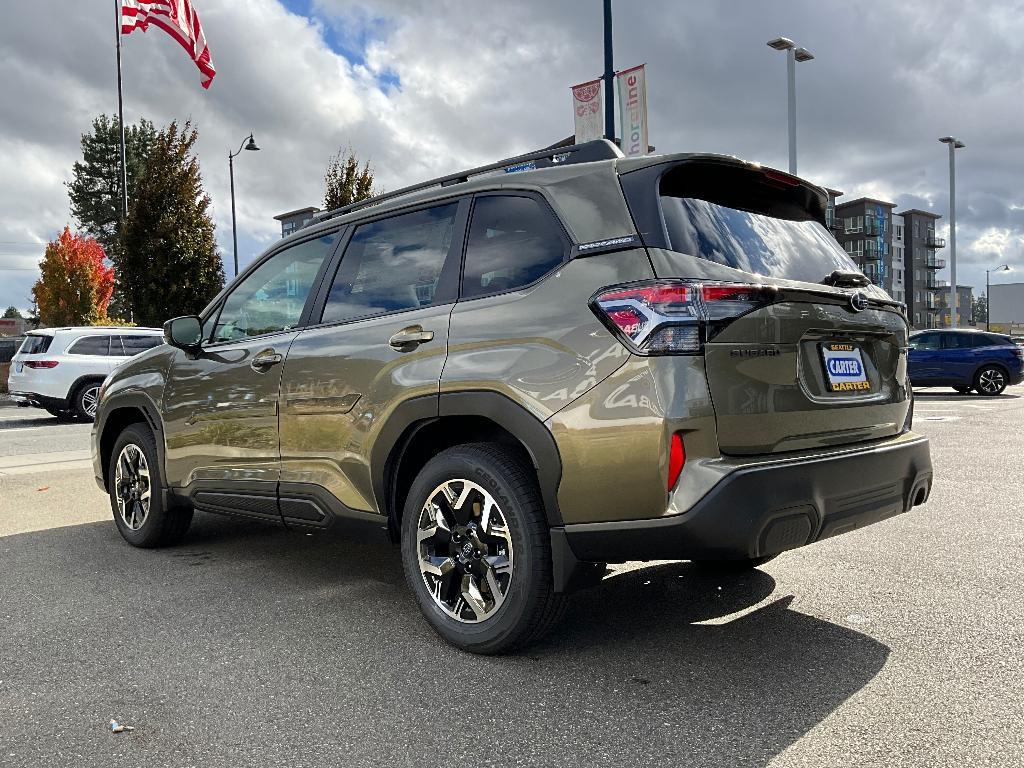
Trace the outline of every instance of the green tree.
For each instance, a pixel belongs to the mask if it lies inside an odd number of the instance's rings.
[[[324,209],[331,210],[372,197],[375,193],[373,189],[374,173],[367,161],[361,166],[350,146],[345,151],[340,150],[330,158],[324,177],[325,188]]]
[[[973,298],[971,311],[972,317],[972,321],[976,324],[981,324],[986,322],[987,318],[987,298],[985,294]]]
[[[199,163],[193,149],[199,134],[190,121],[179,127],[175,121],[158,133],[150,150],[145,174],[138,180],[123,233],[123,256],[122,292],[132,318],[139,325],[157,326],[173,316],[198,313],[224,285],[224,269],[216,249],[214,224],[209,214],[210,199],[203,189]]]
[[[2,317],[5,319],[21,318],[23,317],[21,313],[17,308],[12,305],[7,308],[4,312]]]
[[[119,277],[124,274],[121,252],[119,227],[122,211],[120,160],[120,129],[116,117],[101,114],[93,120],[91,132],[81,135],[82,160],[74,163],[72,170],[72,180],[67,183],[72,213],[81,228],[98,241],[113,264]],[[126,125],[125,137],[128,191],[129,200],[133,199],[140,179],[145,172],[148,155],[156,137],[156,131],[152,122],[142,119],[138,124]],[[123,316],[128,313],[122,305],[120,285],[116,285],[111,311],[113,315]]]

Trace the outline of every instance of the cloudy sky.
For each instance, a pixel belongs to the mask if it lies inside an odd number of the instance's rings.
[[[263,151],[243,154],[236,163],[240,259],[244,265],[280,234],[274,214],[321,202],[323,168],[333,151],[348,145],[373,164],[379,183],[387,189],[547,145],[573,132],[569,85],[598,76],[602,68],[600,0],[504,0],[500,2],[441,0],[196,0],[218,74],[208,92],[200,89],[197,69],[171,39],[158,29],[124,38],[125,120],[192,120],[201,132],[198,149],[223,257],[230,264],[231,242],[227,155],[252,131]],[[647,62],[651,139],[660,151],[719,151],[786,168],[785,60],[764,42],[782,34],[810,49],[817,58],[798,66],[799,174],[846,193],[845,200],[867,195],[947,214],[948,156],[936,137],[953,133],[969,145],[958,154],[959,281],[984,289],[984,267],[1009,262],[1024,280],[1024,156],[1023,151],[1024,2],[919,0],[825,3],[818,0],[735,0],[697,3],[674,0],[617,0],[615,24],[616,67]],[[93,115],[116,112],[113,0],[3,2],[0,19],[0,304],[26,308],[44,243],[71,221],[65,184]]]

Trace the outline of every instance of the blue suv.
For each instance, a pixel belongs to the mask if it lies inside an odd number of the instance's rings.
[[[963,395],[973,389],[980,394],[992,396],[1001,394],[1009,384],[1019,384],[1024,378],[1024,351],[1008,336],[974,330],[926,330],[910,335],[908,366],[912,384],[916,386],[950,386]]]

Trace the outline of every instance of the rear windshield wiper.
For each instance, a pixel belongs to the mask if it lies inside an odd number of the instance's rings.
[[[821,282],[823,285],[838,287],[865,287],[871,284],[866,276],[859,272],[835,270],[825,277]]]

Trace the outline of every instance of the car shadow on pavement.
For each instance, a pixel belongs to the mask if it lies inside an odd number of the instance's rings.
[[[0,734],[0,753],[15,756],[11,764],[42,764],[70,751],[109,765],[213,764],[450,765],[665,765],[764,766],[867,684],[886,663],[889,648],[862,633],[794,610],[792,595],[771,599],[776,583],[766,570],[730,576],[703,574],[687,563],[658,564],[613,574],[599,585],[573,596],[566,615],[547,638],[515,655],[476,658],[444,644],[422,620],[405,584],[398,553],[379,531],[309,536],[258,524],[199,515],[183,545],[162,550],[136,550],[122,542],[112,523],[95,523],[0,538],[2,609],[10,629],[0,634],[0,658],[7,659],[0,695],[18,715]],[[103,724],[113,716],[137,728],[113,748]]]

